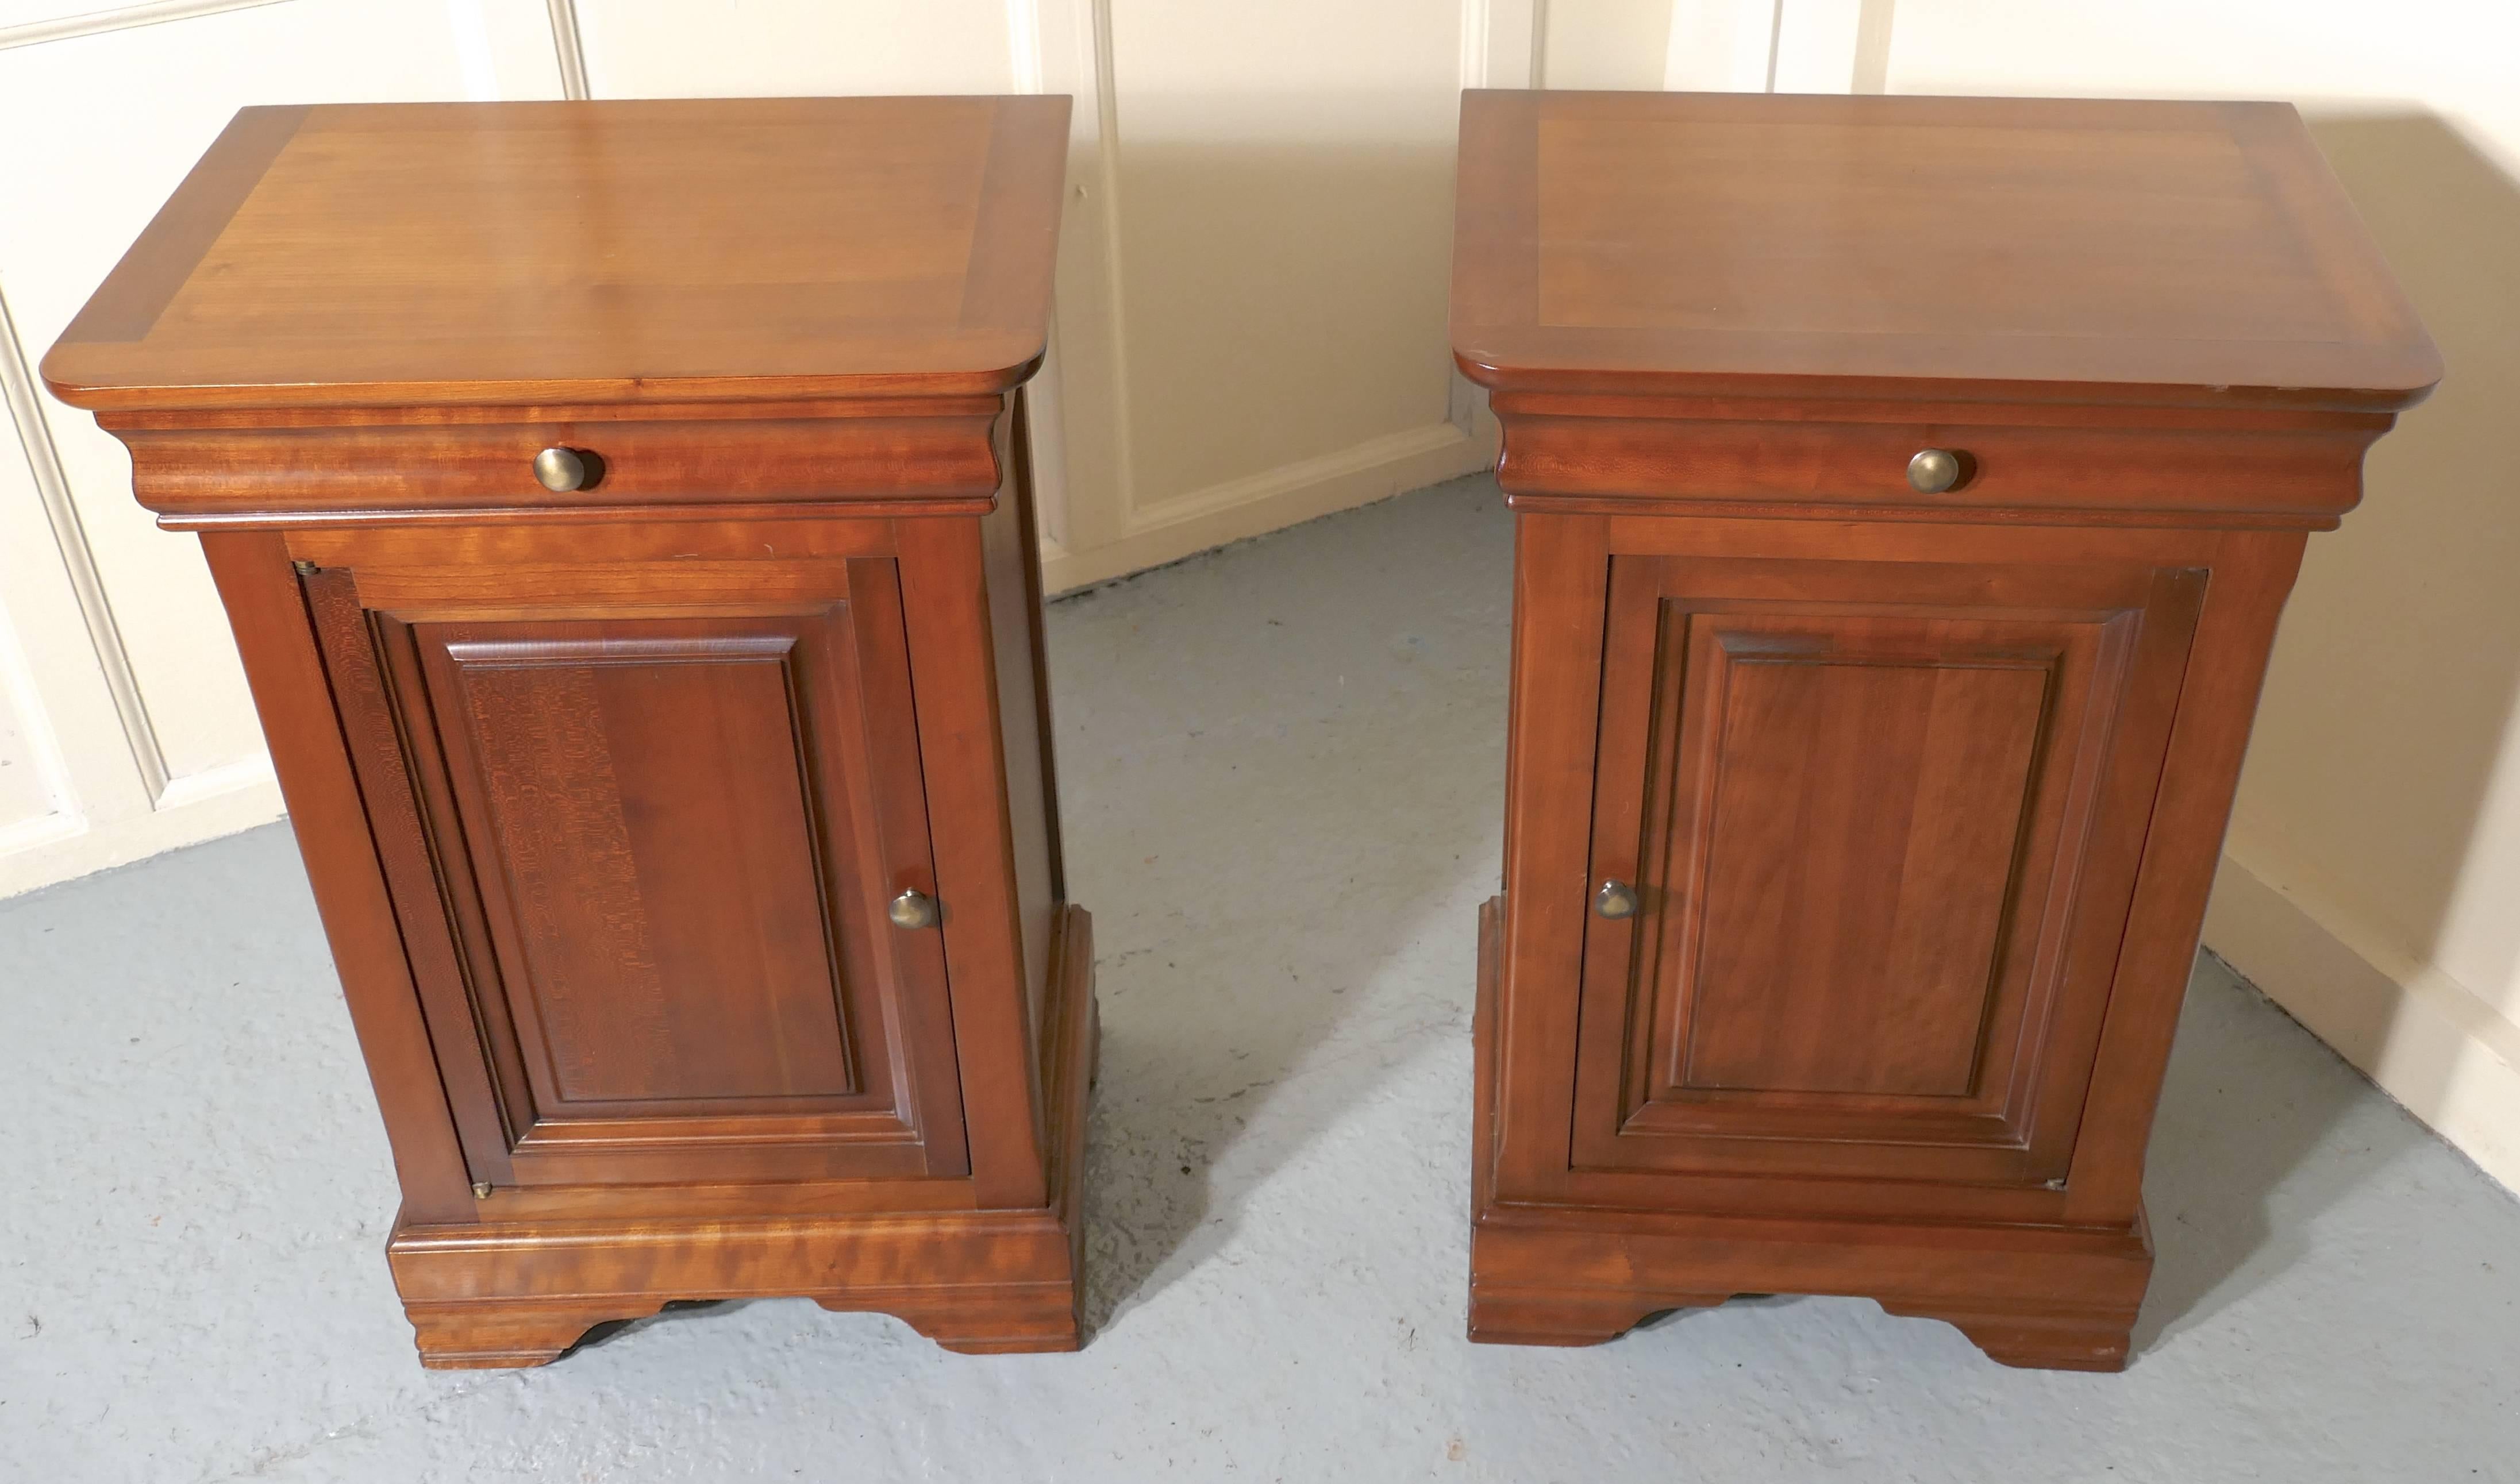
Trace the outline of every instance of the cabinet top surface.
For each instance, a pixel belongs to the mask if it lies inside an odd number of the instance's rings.
[[[1916,395],[1927,389],[1977,397],[2398,407],[2416,401],[2442,374],[2439,356],[2293,108],[2282,104],[1823,96],[1471,91],[1463,99],[1452,308],[1453,348],[1467,375],[1501,389]]]
[[[331,106],[246,109],[232,121],[45,358],[44,378],[65,400],[92,408],[605,402],[996,392],[1028,376],[1044,347],[1067,138],[1065,97],[937,97]]]

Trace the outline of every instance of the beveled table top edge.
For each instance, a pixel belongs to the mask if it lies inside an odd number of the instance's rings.
[[[2398,412],[2422,402],[2445,374],[2444,360],[2292,104],[2277,101],[1994,97],[1965,95],[1806,95],[1467,89],[1463,93],[1448,339],[1461,374],[1492,391],[1614,396],[1805,398]],[[2064,128],[2146,128],[2147,120],[2221,123],[2242,144],[2282,152],[2310,170],[2296,208],[2311,215],[2303,230],[2326,233],[2372,292],[2386,298],[2400,333],[2380,338],[2328,340],[2158,339],[2119,355],[2090,355],[2091,373],[2061,378],[2028,369],[2080,341],[2101,350],[2124,343],[2097,337],[1807,332],[1753,329],[1704,332],[1509,323],[1476,312],[1475,280],[1508,265],[1527,274],[1539,238],[1523,198],[1538,164],[1527,143],[1543,114],[1661,122],[1718,112],[1772,112],[1794,123],[1892,111],[1946,124],[1997,124],[2009,115],[2044,115]],[[2167,348],[2185,374],[2173,378],[2130,374],[2148,348]],[[2275,381],[2264,373],[2280,359],[2294,375]],[[2304,378],[2305,362],[2323,374]]]
[[[104,414],[203,411],[569,406],[583,408],[767,400],[798,401],[996,396],[1031,379],[1046,357],[1049,282],[1055,260],[1070,98],[1057,93],[818,98],[556,100],[253,106],[239,111],[40,360],[37,371],[45,387],[66,404]],[[406,114],[418,123],[470,111],[487,115],[580,110],[633,113],[730,108],[766,113],[830,105],[881,105],[889,102],[921,107],[986,102],[999,112],[1001,137],[1014,124],[1030,132],[1018,163],[1049,182],[1045,200],[1007,224],[1040,241],[1019,249],[1039,259],[1037,303],[1016,302],[1018,323],[986,323],[922,334],[927,353],[913,357],[835,337],[832,365],[751,372],[737,366],[594,376],[556,367],[452,378],[227,376],[208,372],[202,353],[169,356],[141,349],[151,326],[205,259],[228,225],[310,117]]]

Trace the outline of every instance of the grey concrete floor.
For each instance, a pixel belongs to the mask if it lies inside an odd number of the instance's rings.
[[[0,905],[0,1477],[30,1480],[1255,1480],[2448,1481],[2520,1478],[2520,1206],[2220,966],[2200,966],[2165,1096],[2149,1179],[2160,1262],[2129,1372],[2104,1377],[2001,1370],[1939,1323],[1889,1319],[1866,1301],[1779,1298],[1669,1317],[1597,1350],[1472,1348],[1462,1333],[1474,910],[1498,876],[1509,527],[1490,482],[1470,479],[1322,521],[1056,605],[1051,625],[1073,892],[1097,914],[1104,1040],[1088,1172],[1091,1343],[1078,1355],[975,1359],[942,1353],[894,1321],[779,1300],[668,1312],[531,1372],[427,1373],[417,1367],[380,1251],[395,1201],[382,1141],[291,837],[274,827]]]

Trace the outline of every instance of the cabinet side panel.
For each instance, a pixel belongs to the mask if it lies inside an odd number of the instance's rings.
[[[1012,834],[1030,1022],[1042,1026],[1055,913],[1064,896],[1054,768],[1050,703],[1042,633],[1044,615],[1024,401],[1018,394],[999,435],[1007,474],[996,510],[981,522]]]
[[[2232,532],[2221,537],[2185,670],[2108,1009],[2070,1184],[2069,1218],[2093,1223],[2132,1219],[2138,1212],[2146,1146],[2201,927],[2278,618],[2299,570],[2307,532]]]
[[[1506,1200],[1544,1197],[1560,1188],[1568,1168],[1589,892],[1590,806],[1596,782],[1603,652],[1611,569],[1606,521],[1595,517],[1517,513],[1505,831],[1504,898],[1493,1033],[1497,1074],[1494,1192]]]
[[[1043,1144],[1042,1067],[1027,998],[1025,948],[1012,826],[1008,805],[1004,712],[980,522],[956,517],[897,521],[902,607],[907,627],[922,785],[931,826],[937,894],[943,905],[941,931],[951,988],[952,1021],[976,1194],[984,1208],[1036,1207],[1048,1197]]]

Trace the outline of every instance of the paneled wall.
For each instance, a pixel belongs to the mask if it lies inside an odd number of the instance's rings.
[[[0,895],[277,817],[279,804],[230,642],[193,539],[158,531],[129,498],[120,447],[33,383],[32,364],[235,109],[255,102],[1054,90],[1077,97],[1053,360],[1035,388],[1049,580],[1062,591],[1486,465],[1494,431],[1450,370],[1443,340],[1453,129],[1460,87],[1531,83],[1544,20],[1531,0],[1288,0],[1269,7],[1182,0],[754,0],[737,7],[673,0],[186,0],[90,12],[91,0],[0,0],[0,378],[21,458],[0,448]]]
[[[0,448],[0,893],[26,888],[277,817],[281,807],[228,634],[193,539],[159,532],[127,495],[128,464],[119,445],[34,383],[32,365],[237,107],[270,101],[558,96],[559,72],[540,0],[200,0],[95,12],[92,0],[12,0],[0,6],[0,379],[16,447]]]

